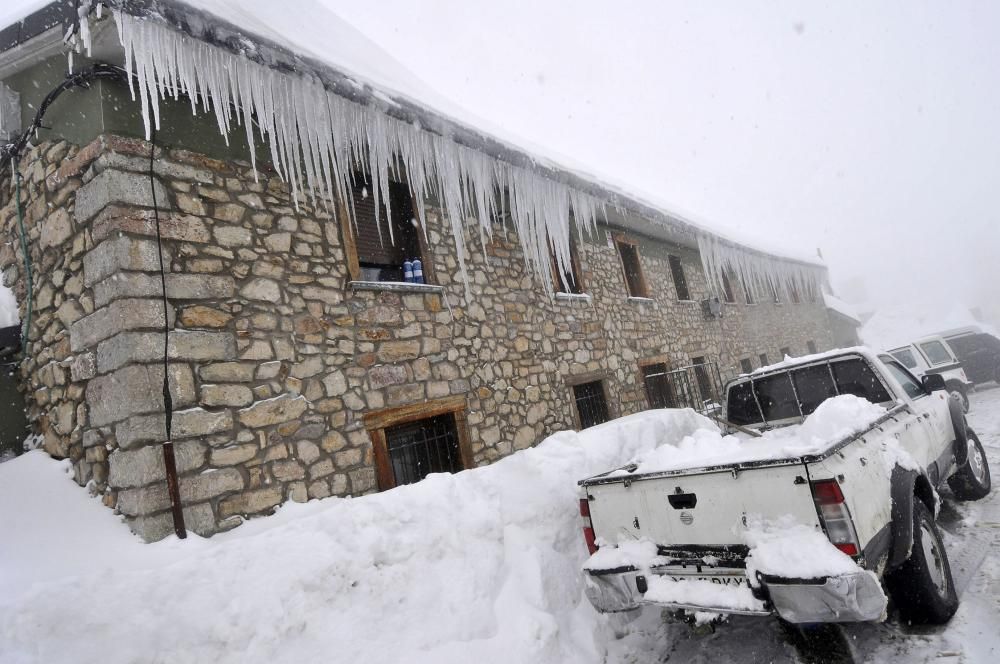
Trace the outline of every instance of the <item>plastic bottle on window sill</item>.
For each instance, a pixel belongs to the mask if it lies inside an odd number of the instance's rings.
[[[414,282],[414,275],[411,261],[405,260],[403,264],[403,277],[405,282],[410,283]]]
[[[422,261],[418,258],[413,260],[412,264],[413,278],[413,283],[423,284],[424,280],[422,268]]]

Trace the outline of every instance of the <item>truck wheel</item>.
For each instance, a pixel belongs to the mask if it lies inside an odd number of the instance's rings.
[[[948,480],[949,486],[956,497],[961,500],[978,500],[989,494],[991,489],[991,476],[987,458],[977,435],[972,429],[967,429],[967,435],[968,439],[966,460]]]
[[[958,608],[958,598],[945,549],[931,513],[920,499],[914,499],[913,510],[913,542],[910,557],[886,577],[886,585],[903,618],[912,623],[935,624],[945,624]]]

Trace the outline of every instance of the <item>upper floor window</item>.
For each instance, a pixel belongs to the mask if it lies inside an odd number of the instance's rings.
[[[752,373],[753,369],[752,360],[748,358],[744,358],[740,360],[741,373],[746,374]]]
[[[424,281],[428,281],[429,268],[423,249],[422,236],[415,218],[410,191],[405,183],[389,181],[388,192],[383,192],[381,196],[388,198],[389,208],[387,212],[384,198],[379,200],[377,219],[375,198],[367,178],[362,174],[357,174],[352,186],[351,197],[340,209],[341,223],[350,274],[353,280],[405,282],[404,263],[420,260]],[[348,206],[353,206],[353,215],[348,214]]]
[[[819,351],[817,351],[817,347],[814,341],[810,340],[811,341],[807,341],[807,348],[810,354],[815,354]]]
[[[687,284],[683,266],[681,260],[678,256],[672,255],[669,258],[669,264],[678,300],[689,300],[691,299]]]
[[[767,353],[760,353],[759,356],[760,366],[763,367],[767,366],[770,364]]]
[[[642,268],[637,243],[622,236],[614,238],[618,249],[629,294],[632,297],[650,297]]]
[[[724,301],[727,303],[735,303],[731,280],[728,271],[723,270],[722,275],[723,291]]]
[[[581,294],[585,292],[583,286],[578,252],[575,238],[570,236],[570,252],[568,265],[564,265],[565,270],[560,268],[554,251],[550,251],[550,257],[554,290],[558,292],[576,294]]]

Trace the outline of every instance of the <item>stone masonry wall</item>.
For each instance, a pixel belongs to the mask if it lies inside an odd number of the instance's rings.
[[[822,350],[832,345],[825,309],[819,303],[726,305],[723,318],[706,320],[697,301],[709,295],[696,250],[646,240],[639,251],[652,299],[628,299],[618,256],[603,230],[578,248],[587,298],[551,298],[527,272],[515,241],[498,238],[470,258],[471,299],[458,279],[454,247],[436,206],[428,206],[428,258],[440,289],[370,290],[350,285],[339,223],[330,211],[303,203],[296,209],[281,179],[263,170],[256,181],[247,164],[217,161],[190,152],[157,148],[154,177],[167,275],[170,381],[175,410],[173,433],[187,526],[203,536],[228,529],[285,501],[376,491],[372,443],[362,417],[372,411],[450,396],[463,397],[474,464],[484,464],[531,445],[555,431],[576,426],[569,381],[582,375],[605,378],[613,416],[648,408],[637,363],[655,357],[681,367],[700,355],[719,362],[729,376],[741,358],[766,353],[775,362],[782,345],[803,354],[810,339]],[[146,143],[106,135],[81,150],[63,143],[41,146],[23,159],[33,259],[37,263],[32,358],[22,366],[32,413],[52,455],[73,458],[78,483],[89,483],[148,541],[172,532],[160,444],[165,437],[162,409],[163,310]],[[24,288],[9,201],[0,212],[8,243],[0,250],[0,265],[23,299]],[[694,303],[676,300],[667,259],[669,254],[681,255]]]

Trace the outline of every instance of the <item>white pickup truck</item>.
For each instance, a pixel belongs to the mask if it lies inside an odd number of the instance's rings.
[[[946,553],[935,520],[938,503],[937,487],[947,481],[958,500],[978,499],[989,493],[991,484],[985,453],[955,400],[948,398],[942,377],[930,374],[919,381],[892,357],[863,348],[851,348],[785,361],[727,383],[724,432],[705,420],[705,428],[679,441],[670,441],[624,467],[580,481],[583,530],[592,555],[584,567],[587,597],[600,612],[628,611],[647,605],[720,614],[777,615],[791,623],[870,621],[886,618],[888,594],[906,620],[930,623],[947,622],[959,603]]]

